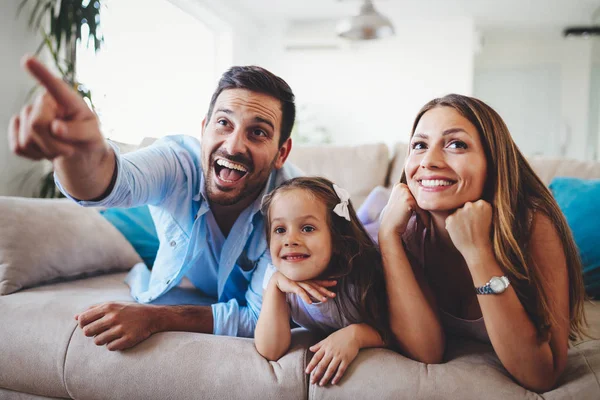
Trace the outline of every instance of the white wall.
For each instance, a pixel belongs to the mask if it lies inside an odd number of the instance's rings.
[[[396,36],[387,39],[362,43],[337,49],[323,49],[287,51],[284,48],[291,35],[298,42],[298,27],[289,27],[294,33],[282,32],[280,27],[275,27],[255,45],[263,49],[261,65],[282,76],[290,85],[295,92],[298,106],[311,115],[313,124],[322,126],[331,134],[335,143],[350,144],[381,142],[392,144],[398,141],[407,141],[414,117],[420,108],[431,99],[453,92],[470,95],[472,91],[474,52],[476,37],[473,23],[470,19],[458,18],[442,20],[412,21],[393,21],[396,29]],[[332,43],[330,38],[322,40],[326,47]]]
[[[12,0],[2,3],[0,10],[0,48],[2,52],[0,59],[0,177],[0,196],[29,196],[39,189],[36,181],[41,175],[41,164],[27,161],[12,154],[8,146],[8,138],[7,133],[9,121],[12,115],[18,112],[24,103],[28,92],[35,84],[20,67],[20,59],[25,53],[34,53],[40,41],[27,28],[28,12],[26,8],[17,20],[16,14],[18,5],[21,1]],[[33,169],[30,179],[25,179],[25,173]]]
[[[526,154],[540,154],[581,159],[591,158],[593,152],[588,151],[589,146],[596,147],[596,140],[591,144],[588,132],[589,116],[592,42],[580,39],[566,39],[556,35],[534,37],[509,35],[500,36],[486,35],[482,49],[475,59],[475,73],[476,79],[474,91],[476,96],[487,102],[503,116],[516,142]],[[514,76],[512,82],[505,77]]]

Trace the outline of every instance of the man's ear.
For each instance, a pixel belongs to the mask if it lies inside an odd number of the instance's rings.
[[[205,116],[202,121],[201,126],[201,137],[203,137],[206,125],[207,119],[206,121],[206,116]]]
[[[292,147],[292,139],[288,138],[280,148],[279,147],[277,158],[274,166],[276,170],[282,168],[291,151]]]

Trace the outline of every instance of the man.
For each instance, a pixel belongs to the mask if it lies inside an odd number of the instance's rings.
[[[68,85],[53,75],[35,58],[26,58],[23,65],[47,92],[12,118],[9,129],[9,142],[14,153],[34,160],[47,159],[52,160],[58,185],[65,194],[85,206],[92,205],[129,207],[149,203],[160,241],[159,250],[152,272],[143,264],[136,265],[125,279],[138,303],[107,303],[94,306],[75,316],[86,336],[93,337],[96,345],[106,345],[110,351],[131,347],[159,331],[187,331],[251,337],[260,311],[264,270],[270,260],[260,208],[262,197],[280,183],[300,173],[286,161],[292,146],[290,135],[295,116],[294,94],[282,79],[259,67],[233,67],[222,76],[201,126],[201,141],[185,136],[168,137],[147,148],[121,156],[116,146],[105,140],[100,131],[97,117]],[[179,285],[183,278],[188,279],[213,305],[157,305],[167,292]]]

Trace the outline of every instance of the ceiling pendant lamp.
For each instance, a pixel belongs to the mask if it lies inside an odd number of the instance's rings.
[[[378,39],[394,35],[394,29],[389,19],[376,11],[371,0],[365,0],[360,9],[357,15],[344,19],[337,24],[337,32],[339,36],[347,39],[356,41]]]

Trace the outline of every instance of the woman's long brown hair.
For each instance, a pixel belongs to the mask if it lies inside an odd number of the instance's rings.
[[[549,306],[549,297],[553,294],[544,292],[540,270],[535,264],[527,247],[531,238],[531,222],[534,212],[541,212],[551,220],[561,240],[567,264],[569,283],[570,339],[573,340],[584,335],[586,322],[583,307],[585,296],[579,254],[564,216],[550,191],[537,176],[514,142],[506,125],[497,112],[480,100],[462,95],[451,94],[441,98],[435,99],[426,104],[419,112],[413,125],[412,136],[422,116],[428,111],[437,107],[452,107],[476,127],[482,142],[487,162],[487,177],[482,198],[493,206],[491,238],[496,259],[510,279],[520,301],[536,328],[540,339],[547,339],[551,324],[556,323],[556,316],[552,315]],[[406,183],[406,176],[404,171],[400,181]]]
[[[333,187],[333,183],[325,178],[317,177],[298,177],[286,181],[263,199],[262,210],[266,220],[266,228],[267,240],[270,244],[271,231],[270,216],[269,212],[271,203],[281,193],[296,189],[304,190],[312,194],[316,201],[321,201],[329,211],[327,215],[332,241],[332,254],[330,263],[320,279],[337,279],[337,295],[334,299],[339,311],[347,317],[353,314],[346,304],[350,303],[359,312],[361,320],[371,326],[378,331],[385,343],[389,344],[391,336],[389,325],[389,316],[386,289],[381,254],[373,241],[359,221],[351,202],[349,204],[350,221],[333,213],[335,206],[341,202]]]

